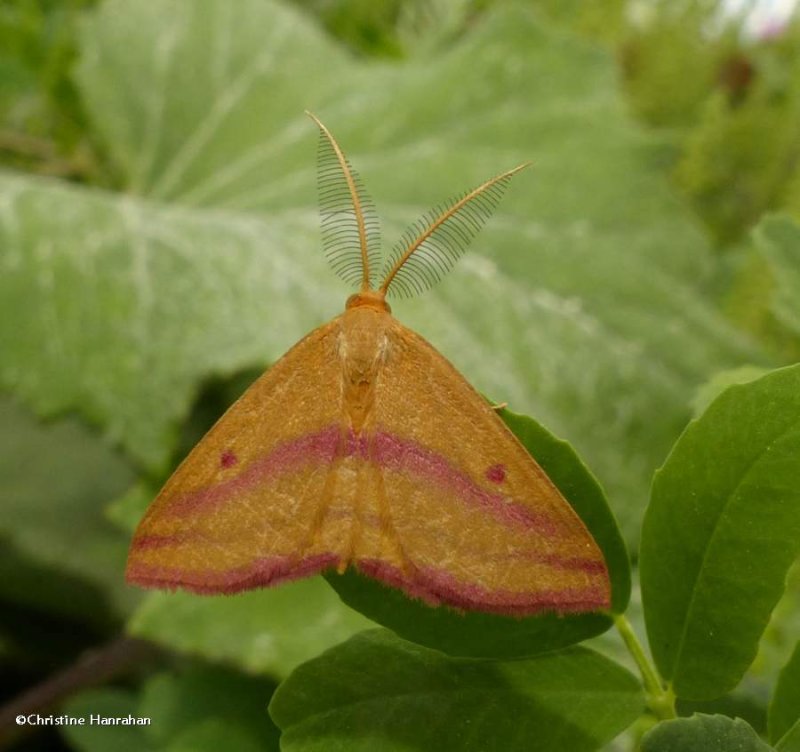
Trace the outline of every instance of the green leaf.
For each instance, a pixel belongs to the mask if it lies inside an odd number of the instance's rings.
[[[796,482],[800,468],[800,365],[774,371],[754,382],[729,388],[684,432],[656,476],[643,530],[640,559],[642,594],[651,649],[663,676],[669,680],[678,696],[694,699],[711,699],[734,687],[754,658],[760,637],[783,590],[786,573],[800,550],[800,491]]]
[[[227,720],[214,719],[200,720],[197,724],[178,735],[164,748],[166,752],[217,752],[222,749],[234,752],[263,752],[264,748],[258,741]],[[270,748],[277,751],[278,747],[273,744]]]
[[[760,682],[749,673],[747,678],[736,687],[732,692],[712,700],[701,701],[678,699],[675,704],[676,713],[680,717],[689,716],[693,714],[714,715],[722,715],[743,720],[751,726],[759,736],[767,736],[767,701],[764,683]]]
[[[178,674],[159,673],[147,681],[140,696],[128,691],[107,688],[85,691],[69,699],[63,708],[63,714],[85,719],[84,725],[63,727],[63,732],[71,745],[82,752],[103,752],[108,749],[150,752],[202,752],[223,749],[233,752],[278,751],[278,732],[266,716],[265,707],[274,687],[271,682],[241,675],[227,669],[199,665],[190,667]],[[99,725],[90,718],[94,716],[149,719],[148,725]]]
[[[92,716],[99,716],[105,718],[139,717],[139,697],[132,691],[112,688],[88,689],[70,697],[62,707],[62,715],[84,722],[80,725],[66,725],[61,728],[61,732],[72,748],[81,752],[106,752],[109,748],[123,752],[154,752],[158,748],[153,742],[148,726],[142,725],[115,725],[101,726],[92,722]]]
[[[797,721],[777,743],[774,748],[779,752],[800,752],[800,721]]]
[[[113,610],[127,612],[138,599],[135,593],[124,586],[122,575],[128,544],[127,537],[104,519],[104,506],[130,484],[134,475],[128,464],[101,439],[73,417],[43,426],[27,411],[9,399],[0,399],[0,496],[3,500],[3,513],[0,517],[0,571],[9,571],[9,576],[0,577],[0,594],[17,602],[90,620],[109,616]]]
[[[319,253],[314,171],[316,133],[301,111],[312,107],[336,133],[376,199],[389,239],[431,205],[514,164],[532,159],[537,172],[519,176],[499,214],[456,270],[431,295],[395,307],[400,318],[435,344],[480,389],[540,418],[575,445],[604,481],[629,537],[637,535],[639,511],[650,473],[688,417],[687,395],[713,371],[761,358],[706,302],[702,285],[714,268],[706,243],[659,173],[654,149],[632,125],[617,91],[614,61],[595,47],[541,25],[529,8],[505,3],[486,14],[446,53],[389,66],[354,60],[297,12],[269,0],[152,0],[144,4],[110,0],[86,15],[77,82],[89,113],[123,179],[125,195],[11,175],[2,176],[0,307],[0,381],[43,414],[79,408],[151,469],[162,469],[200,380],[272,361],[309,330],[341,310],[347,293],[331,275]],[[480,61],[480,75],[463,75]]]
[[[225,749],[248,752],[253,749],[278,750],[276,729],[266,716],[266,705],[275,686],[270,681],[254,677],[244,676],[226,668],[198,665],[177,675],[161,674],[148,681],[143,692],[139,712],[152,720],[152,738],[167,749],[186,750],[194,748],[189,742],[196,733],[204,739],[204,746],[208,744],[210,738],[219,738],[217,731],[208,725],[208,721],[215,721],[218,728],[236,729],[239,733],[230,740],[242,739],[242,743],[225,745]]]
[[[463,613],[444,607],[433,607],[409,598],[399,591],[349,571],[345,575],[325,574],[326,578],[347,604],[406,639],[455,655],[505,658],[531,655],[570,645],[606,630],[611,624],[610,616],[598,613],[562,616],[551,613],[525,618],[479,613]],[[630,595],[630,566],[626,549],[600,486],[567,442],[558,440],[532,419],[503,409],[500,415],[562,492],[585,523],[604,553],[612,582],[612,609],[620,614],[626,608]]]
[[[800,727],[800,642],[798,642],[789,661],[780,673],[769,708],[768,719],[769,738],[774,745],[786,735],[791,733],[794,726]],[[795,729],[794,733],[797,737],[800,733]]]
[[[642,752],[768,752],[772,748],[761,740],[753,729],[745,721],[720,715],[703,715],[697,714],[689,718],[682,718],[659,723],[642,738]]]
[[[142,480],[133,485],[124,493],[116,498],[106,508],[106,517],[121,529],[132,535],[137,527],[139,521],[149,505],[157,495],[159,488],[154,486],[151,480]]]
[[[796,335],[800,337],[800,226],[791,218],[783,216],[772,216],[763,220],[752,234],[757,250],[768,263],[772,285],[771,310],[777,320]]]
[[[796,83],[797,73],[793,71],[784,77],[792,83],[793,92],[778,92],[763,84],[765,77],[754,75],[754,82],[759,91],[751,91],[741,107],[732,107],[726,94],[718,90],[707,99],[701,121],[687,139],[683,157],[675,172],[677,184],[691,199],[720,243],[733,244],[768,211],[776,206],[776,198],[787,191],[791,174],[784,165],[796,137],[796,122],[800,106],[800,98]],[[744,57],[743,64],[758,67],[758,62]],[[770,132],[769,140],[759,137],[764,132]],[[738,191],[730,189],[735,184],[741,187]]]
[[[484,752],[530,750],[534,741],[537,752],[595,750],[633,722],[642,711],[643,699],[637,680],[623,668],[592,651],[577,647],[527,660],[504,662],[452,658],[398,639],[388,631],[376,630],[360,634],[300,667],[277,689],[269,711],[282,732],[281,747],[284,752],[355,752],[458,749]]]
[[[692,400],[693,417],[698,418],[720,394],[732,385],[750,382],[768,373],[770,369],[751,365],[744,365],[736,368],[723,371],[713,374],[711,378],[697,390]]]
[[[0,162],[50,174],[73,174],[83,172],[88,166],[85,152],[76,148],[79,141],[86,136],[86,122],[70,74],[76,50],[78,19],[82,11],[95,4],[98,0],[71,0],[65,3],[46,0],[6,0],[0,7],[0,121],[3,125]]]
[[[235,595],[201,597],[184,592],[151,594],[129,622],[129,632],[182,652],[195,653],[213,660],[234,663],[250,672],[267,673],[278,677],[286,676],[295,666],[372,624],[366,619],[343,605],[321,578],[310,578],[273,588]]]
[[[626,24],[624,64],[626,90],[632,107],[645,122],[660,128],[680,129],[696,124],[699,112],[711,92],[717,87],[721,62],[730,54],[730,43],[726,36],[708,35],[708,5],[692,2],[676,7],[653,5],[648,11],[648,23]]]

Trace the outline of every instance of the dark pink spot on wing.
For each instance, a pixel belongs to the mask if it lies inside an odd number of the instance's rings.
[[[547,536],[559,535],[559,530],[550,517],[545,514],[538,513],[525,505],[512,500],[502,494],[488,491],[476,484],[472,479],[449,462],[447,458],[410,440],[402,439],[392,434],[379,431],[374,436],[374,458],[381,466],[423,478],[459,496],[463,501],[481,506],[498,519],[510,525],[532,528]]]
[[[226,450],[221,453],[220,459],[220,463],[221,467],[226,468],[230,468],[238,463],[238,459],[234,452],[230,450]]]
[[[506,477],[506,470],[504,465],[500,464],[496,464],[489,467],[486,471],[485,475],[488,480],[495,483],[502,483]]]
[[[276,447],[273,451],[252,462],[240,473],[220,482],[176,497],[169,510],[171,514],[179,516],[193,510],[227,502],[263,482],[280,474],[292,471],[306,463],[327,464],[332,461],[336,453],[340,438],[339,426],[331,426],[319,432],[299,437]]]

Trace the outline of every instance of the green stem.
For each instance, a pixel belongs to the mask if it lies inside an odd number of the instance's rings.
[[[614,623],[625,644],[640,670],[648,699],[648,705],[656,716],[661,720],[665,720],[676,717],[675,704],[675,696],[671,688],[665,686],[655,667],[648,658],[628,619],[623,615],[614,615]]]
[[[59,177],[72,177],[87,180],[93,177],[97,170],[93,158],[87,148],[80,150],[72,157],[59,156],[57,145],[52,141],[12,130],[0,128],[0,152],[6,152],[21,158],[32,160],[37,172],[50,176]]]

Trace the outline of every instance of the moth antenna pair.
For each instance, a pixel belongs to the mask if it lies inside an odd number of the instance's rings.
[[[318,156],[318,186],[324,254],[337,275],[350,284],[360,286],[361,292],[375,291],[383,298],[390,291],[404,297],[410,297],[429,289],[449,271],[496,209],[511,178],[530,164],[525,163],[492,178],[473,189],[430,210],[406,230],[383,264],[380,284],[376,272],[382,260],[379,220],[373,203],[333,135],[314,114],[306,112],[320,129]]]

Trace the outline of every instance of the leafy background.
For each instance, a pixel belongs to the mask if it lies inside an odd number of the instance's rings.
[[[320,579],[228,599],[137,593],[123,586],[122,571],[131,527],[168,471],[248,382],[309,329],[340,312],[347,293],[319,254],[315,183],[316,132],[302,111],[310,108],[335,132],[377,203],[388,243],[430,205],[523,160],[535,165],[517,178],[499,212],[449,278],[423,298],[393,304],[399,318],[434,343],[480,390],[533,416],[573,445],[603,484],[634,557],[651,478],[691,416],[721,387],[800,356],[800,45],[796,25],[747,34],[737,18],[725,24],[713,3],[654,4],[411,0],[406,2],[227,0],[104,1],[9,0],[0,7],[0,358],[3,516],[0,522],[0,667],[7,701],[43,685],[94,647],[99,667],[92,675],[114,684],[88,691],[88,679],[68,672],[68,708],[199,707],[194,717],[172,714],[160,737],[119,740],[137,748],[212,747],[235,726],[240,749],[276,746],[263,710],[272,688],[296,666],[368,625]],[[799,620],[796,584],[777,609],[761,654],[729,700],[759,730],[766,729],[765,688],[786,660]],[[46,730],[26,735],[10,728],[9,744],[94,749],[98,737]],[[134,662],[118,644],[123,630],[159,645]],[[262,704],[210,702],[212,693],[264,698]],[[615,656],[620,648],[607,635],[597,645]]]

